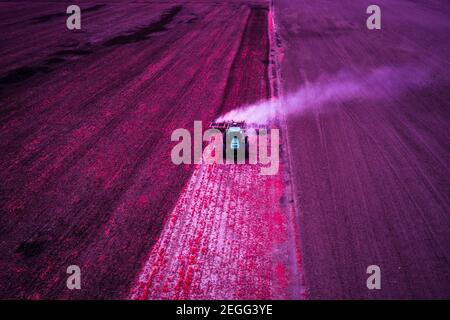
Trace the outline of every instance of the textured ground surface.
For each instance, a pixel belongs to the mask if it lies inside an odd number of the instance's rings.
[[[293,220],[293,215],[286,215],[282,175],[268,176],[259,175],[259,166],[246,165],[236,166],[204,166],[197,167],[190,181],[180,198],[158,242],[153,249],[138,283],[130,296],[135,299],[185,299],[296,299],[304,297],[301,274],[297,266],[301,256],[295,245],[295,230],[290,230]]]
[[[205,125],[220,114],[237,106],[270,97],[267,75],[268,38],[267,33],[267,7],[250,6],[251,2],[174,2],[156,3],[116,3],[103,6],[92,2],[82,4],[82,31],[72,32],[65,28],[65,5],[54,3],[1,3],[1,61],[0,65],[1,113],[1,188],[0,192],[1,224],[0,296],[23,298],[110,298],[127,297],[134,281],[160,233],[194,167],[173,165],[170,159],[171,142],[170,135],[175,128],[192,128],[194,120],[203,120]],[[65,288],[66,268],[71,264],[80,265],[83,277],[83,290],[71,293]],[[168,259],[176,259],[175,251]]]
[[[290,113],[287,119],[299,218],[305,278],[310,298],[450,298],[449,261],[450,255],[450,103],[450,79],[447,71],[450,64],[450,5],[444,1],[376,1],[382,11],[382,30],[368,31],[365,24],[367,3],[363,1],[296,1],[278,0],[276,4],[276,15],[285,53],[282,66],[285,94],[304,93],[308,98],[301,112]],[[373,264],[381,266],[382,290],[369,291],[366,287],[366,267]]]
[[[199,298],[450,298],[449,250],[450,236],[450,137],[449,122],[450,7],[443,1],[378,1],[382,9],[382,31],[368,31],[365,25],[367,4],[363,1],[278,1],[270,15],[266,1],[170,1],[108,2],[82,1],[82,31],[68,31],[65,25],[67,4],[52,2],[0,2],[0,298],[127,298],[144,299]],[[268,99],[277,92],[272,70],[280,73],[286,124],[282,123],[282,161],[278,175],[259,176],[257,166],[173,165],[170,158],[172,131],[177,128],[192,129],[194,119],[206,123],[237,107]],[[72,292],[65,287],[67,265],[80,265],[82,273],[82,290]],[[383,290],[369,291],[366,287],[366,267],[373,264],[381,266]],[[270,51],[271,14],[275,17],[278,36],[272,40],[282,69],[273,68],[274,51]]]

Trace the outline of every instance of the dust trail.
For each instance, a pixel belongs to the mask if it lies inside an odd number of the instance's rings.
[[[255,104],[244,106],[229,112],[219,117],[216,121],[245,121],[248,123],[265,124],[276,118],[277,112],[282,112],[286,115],[298,114],[307,110],[322,109],[328,104],[334,102],[343,102],[356,99],[380,99],[388,97],[391,98],[399,95],[408,88],[422,86],[426,81],[430,73],[427,68],[409,67],[396,68],[383,67],[372,70],[370,73],[360,74],[349,72],[341,72],[333,76],[321,77],[314,82],[307,82],[299,90],[284,97],[283,101],[275,100],[263,101]]]

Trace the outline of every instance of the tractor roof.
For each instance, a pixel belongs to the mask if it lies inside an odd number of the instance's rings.
[[[223,122],[211,122],[210,127],[211,128],[222,130],[227,130],[233,128],[239,128],[239,130],[243,129],[245,126],[245,122],[243,121],[239,122],[231,121],[225,121]]]

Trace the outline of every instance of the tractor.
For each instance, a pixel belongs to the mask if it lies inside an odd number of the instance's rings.
[[[224,122],[213,122],[210,124],[210,128],[217,129],[222,133],[223,137],[223,156],[224,160],[229,159],[233,159],[234,163],[241,162],[245,162],[245,159],[249,159],[249,147],[248,138],[245,133],[246,126],[244,122],[226,121]]]

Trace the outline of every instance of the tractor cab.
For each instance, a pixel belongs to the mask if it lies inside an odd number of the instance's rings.
[[[223,138],[223,154],[225,160],[231,158],[235,160],[235,161],[248,158],[248,140],[245,134],[245,122],[225,121],[227,122],[214,122],[210,124],[210,128],[217,129],[222,132]]]
[[[242,129],[239,127],[231,127],[227,130],[226,134],[228,138],[229,135],[230,139],[230,148],[234,150],[235,149],[239,149],[241,144],[240,141],[239,136],[243,134]]]

